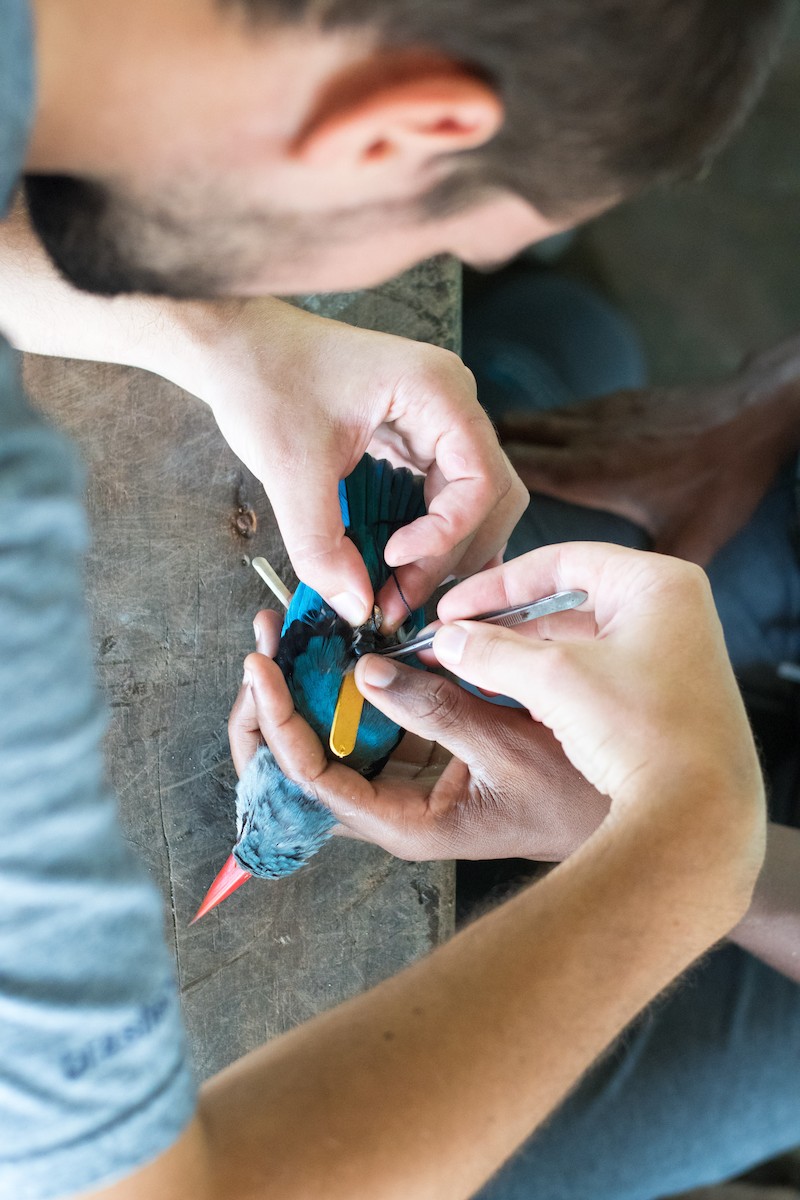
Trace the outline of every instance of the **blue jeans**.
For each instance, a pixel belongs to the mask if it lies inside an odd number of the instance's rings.
[[[633,1024],[542,1129],[479,1194],[481,1200],[649,1200],[726,1178],[800,1143],[800,988],[750,955],[730,945],[711,953]],[[618,315],[584,289],[552,275],[517,280],[466,314],[464,358],[475,373],[483,401],[494,417],[511,408],[551,408],[645,382],[643,363],[634,335]],[[708,570],[734,663],[743,673],[757,666],[772,673],[777,662],[800,659],[800,575],[795,548],[794,470],[786,469],[765,498],[749,524],[719,552]],[[645,532],[613,515],[535,495],[508,548],[510,557],[545,543],[581,538],[646,547]],[[797,701],[787,689],[778,717],[769,696],[752,714],[763,725],[773,820],[800,827],[800,754],[796,751]]]

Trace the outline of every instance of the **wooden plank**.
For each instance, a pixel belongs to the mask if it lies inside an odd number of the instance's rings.
[[[252,617],[259,607],[278,606],[249,564],[252,557],[262,553],[288,581],[293,578],[263,490],[226,446],[207,407],[147,373],[107,366],[31,357],[25,366],[29,393],[78,443],[89,466],[88,500],[94,539],[87,569],[99,678],[112,708],[107,759],[126,829],[166,900],[168,934],[175,953],[192,1051],[200,1077],[205,1077],[271,1036],[384,978],[450,934],[453,920],[453,876],[450,864],[404,863],[373,847],[336,839],[304,870],[283,882],[252,881],[191,930],[188,923],[234,839],[234,781],[225,722],[240,681],[242,657],[253,648]],[[441,261],[423,266],[377,292],[308,301],[310,307],[352,322],[454,346],[457,338],[459,281],[456,266]]]

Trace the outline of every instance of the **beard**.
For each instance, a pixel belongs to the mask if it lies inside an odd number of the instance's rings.
[[[27,175],[24,181],[29,220],[53,263],[70,284],[82,290],[108,296],[135,293],[202,299],[234,293],[263,271],[276,256],[305,254],[310,248],[295,220],[275,214],[232,213],[224,206],[225,219],[207,215],[215,204],[200,205],[197,193],[185,198],[175,195],[167,202],[154,203],[132,197],[104,185],[71,176]]]
[[[29,220],[54,265],[69,283],[81,290],[107,296],[140,293],[183,299],[205,299],[270,291],[269,279],[302,278],[305,270],[314,279],[316,265],[333,244],[351,243],[390,226],[407,227],[461,209],[474,197],[448,181],[417,200],[380,203],[310,214],[238,207],[230,193],[204,185],[177,187],[155,200],[79,177],[56,175],[27,175],[24,180]]]

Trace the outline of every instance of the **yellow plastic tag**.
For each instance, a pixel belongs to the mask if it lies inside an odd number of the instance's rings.
[[[329,744],[331,750],[338,758],[343,758],[352,753],[355,747],[364,700],[355,683],[354,674],[350,672],[344,676],[335,710],[330,733]]]

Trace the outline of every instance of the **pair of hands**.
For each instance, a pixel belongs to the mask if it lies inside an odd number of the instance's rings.
[[[553,861],[567,856],[599,825],[626,788],[623,775],[650,777],[656,761],[668,777],[683,740],[692,741],[705,713],[716,733],[683,761],[720,768],[725,732],[736,722],[744,746],[753,750],[705,581],[684,565],[624,559],[605,548],[602,569],[594,551],[583,548],[565,575],[536,555],[464,583],[443,599],[438,613],[445,622],[567,586],[601,585],[591,600],[597,619],[585,646],[571,643],[581,620],[575,614],[512,634],[472,626],[467,645],[484,656],[470,675],[469,652],[456,671],[478,686],[512,695],[529,713],[492,707],[451,682],[398,666],[389,687],[369,682],[370,660],[358,666],[357,680],[368,699],[412,732],[378,782],[369,784],[339,764],[328,764],[316,739],[293,711],[280,674],[263,654],[249,661],[252,683],[239,697],[230,722],[234,757],[239,769],[263,733],[286,771],[317,791],[349,831],[409,858],[525,855]],[[527,500],[476,400],[473,378],[456,357],[440,349],[323,320],[273,300],[232,302],[229,321],[220,321],[216,305],[211,337],[202,339],[202,382],[177,379],[211,404],[226,439],[268,489],[294,568],[356,625],[372,607],[372,593],[362,561],[344,534],[335,489],[365,450],[425,473],[429,515],[394,535],[385,554],[413,607],[447,574],[469,575],[497,559]],[[703,561],[747,518],[793,443],[800,339],[758,358],[727,383],[704,389],[622,394],[563,412],[505,424],[507,445],[528,486],[621,512],[648,527],[660,548]],[[380,596],[388,629],[403,621],[405,608],[393,586]],[[670,605],[675,596],[701,633],[689,657],[683,620],[676,625]],[[271,655],[277,643],[277,620],[260,613],[258,648]],[[619,729],[639,727],[632,769],[617,753]],[[683,704],[695,678],[708,704],[686,722]],[[540,637],[570,633],[542,658]],[[704,692],[708,678],[721,685],[722,706]],[[589,737],[602,715],[609,741]],[[504,646],[510,657],[495,678],[496,658]],[[647,618],[640,608],[648,596],[658,600]],[[660,721],[664,703],[673,705],[667,726]]]
[[[344,532],[335,498],[337,483],[366,451],[425,474],[429,515],[393,535],[386,555],[412,608],[449,574],[467,576],[496,561],[527,502],[527,489],[619,513],[648,530],[657,551],[704,564],[747,522],[783,463],[800,447],[800,337],[796,336],[753,358],[729,379],[710,385],[621,392],[550,413],[510,415],[499,424],[506,458],[476,398],[473,377],[456,356],[439,348],[324,320],[272,299],[214,304],[196,354],[184,352],[172,377],[210,403],[230,445],[264,483],[297,574],[319,591],[355,625],[371,610],[372,592],[362,561]],[[378,597],[389,630],[403,622],[406,608],[393,584]]]
[[[355,678],[366,699],[410,731],[380,778],[368,782],[339,762],[328,762],[320,742],[295,710],[282,676],[272,660],[279,628],[274,614],[260,613],[255,622],[259,652],[247,657],[245,681],[231,713],[229,728],[234,764],[240,772],[263,737],[285,772],[331,808],[346,834],[372,841],[408,859],[518,857],[558,860],[568,856],[607,818],[698,790],[751,800],[761,792],[760,772],[748,723],[728,659],[707,579],[689,563],[606,545],[577,543],[546,547],[465,581],[441,599],[438,612],[443,624],[432,647],[440,663],[479,688],[509,695],[524,705],[524,710],[501,708],[466,692],[450,680],[369,655],[359,663]],[[584,611],[560,614],[511,630],[470,622],[468,616],[576,586],[589,592]]]
[[[395,533],[386,555],[412,608],[425,601],[439,582],[450,574],[466,575],[497,559],[528,501],[527,490],[513,471],[477,398],[473,376],[456,355],[440,348],[323,319],[270,297],[193,302],[138,296],[109,299],[74,290],[57,274],[31,229],[21,203],[0,231],[1,327],[20,350],[132,365],[161,375],[208,403],[232,449],[264,484],[297,575],[323,595],[353,626],[364,622],[373,610],[372,586],[360,555],[344,533],[337,498],[338,483],[367,451],[425,475],[428,515]],[[388,629],[401,625],[407,611],[393,584],[378,599]]]
[[[655,550],[704,565],[747,522],[782,465],[800,448],[800,337],[795,336],[752,358],[728,379],[709,385],[624,391],[548,413],[510,415],[500,423],[501,439],[512,463],[529,489],[571,502],[612,511],[642,526],[652,537]]]
[[[473,376],[456,355],[437,347],[326,320],[270,298],[188,308],[183,319],[196,319],[201,332],[175,367],[164,372],[210,404],[228,444],[264,484],[297,576],[317,590],[355,627],[372,613],[373,595],[367,571],[354,544],[346,538],[336,497],[338,485],[367,451],[425,475],[427,515],[395,532],[386,547],[386,557],[411,608],[418,607],[447,575],[468,575],[499,559],[509,535],[528,503],[527,491],[512,469],[478,400]],[[375,598],[382,607],[386,629],[399,627],[408,611],[392,582]]]

